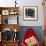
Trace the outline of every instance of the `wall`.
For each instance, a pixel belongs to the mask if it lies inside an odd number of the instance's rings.
[[[20,11],[19,14],[20,12],[19,16],[20,14],[19,21],[20,26],[43,26],[44,23],[43,22],[44,18],[43,13],[43,5],[42,4],[43,0],[17,0],[17,4],[18,2],[17,7],[18,5],[20,10],[18,11]],[[23,16],[23,6],[37,6],[38,8],[38,20],[36,21],[24,21]],[[0,0],[0,6],[2,7],[6,6],[4,7],[15,6],[15,5],[14,1],[16,0],[8,0],[10,1],[6,0]]]
[[[17,3],[21,2],[20,3],[20,7],[21,11],[20,12],[20,16],[19,20],[21,20],[20,23],[21,26],[43,26],[43,19],[44,15],[43,17],[43,11],[42,0],[27,0],[29,1],[25,0],[25,1],[22,0]],[[38,20],[36,21],[24,21],[23,18],[23,6],[38,6]]]

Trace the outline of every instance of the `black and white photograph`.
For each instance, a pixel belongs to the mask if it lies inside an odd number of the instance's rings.
[[[37,7],[32,7],[34,6],[30,7],[32,6],[24,6],[24,20],[37,20]]]

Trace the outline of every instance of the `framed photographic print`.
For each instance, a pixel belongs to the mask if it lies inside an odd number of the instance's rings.
[[[37,7],[38,6],[24,6],[24,20],[37,20],[38,18]]]
[[[9,10],[2,10],[2,15],[9,15]]]

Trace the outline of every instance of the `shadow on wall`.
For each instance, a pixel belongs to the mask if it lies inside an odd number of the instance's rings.
[[[20,41],[21,41],[25,32],[28,28],[32,28],[37,34],[37,36],[40,42],[42,43],[43,41],[42,30],[42,26],[31,26],[33,27],[29,26],[21,26],[20,28],[19,37]]]

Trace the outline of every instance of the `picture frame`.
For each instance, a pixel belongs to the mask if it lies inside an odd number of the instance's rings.
[[[24,14],[24,20],[38,20],[38,10],[37,6],[24,6],[24,10],[23,8],[24,12],[23,16]]]
[[[9,13],[11,15],[16,15],[18,12],[15,10],[10,10]]]
[[[2,15],[9,15],[9,10],[2,10]]]

